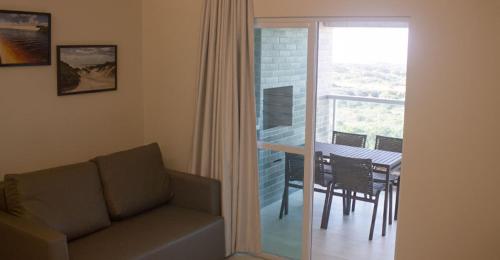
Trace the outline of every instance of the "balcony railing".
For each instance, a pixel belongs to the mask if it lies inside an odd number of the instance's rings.
[[[327,100],[329,111],[325,113],[328,114],[328,126],[326,132],[331,133],[332,130],[351,132],[368,135],[368,147],[373,147],[375,135],[384,135],[398,137],[402,137],[404,114],[404,110],[405,100],[399,100],[368,97],[333,95],[325,95],[319,98],[324,101]],[[327,134],[323,134],[323,139],[325,139]]]

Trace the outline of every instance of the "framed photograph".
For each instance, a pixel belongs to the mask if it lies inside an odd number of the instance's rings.
[[[58,96],[117,90],[117,45],[65,45],[63,46],[57,46],[57,64]]]
[[[42,13],[15,11],[0,10],[0,67],[13,66],[30,66],[51,65],[51,15],[48,13]]]

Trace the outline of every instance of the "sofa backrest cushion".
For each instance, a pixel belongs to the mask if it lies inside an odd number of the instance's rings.
[[[23,174],[10,174],[5,176],[5,191],[8,213],[33,221],[42,223],[66,235],[68,239],[72,240],[91,233],[110,225],[110,221],[103,196],[102,188],[96,165],[91,162],[87,162]]]
[[[6,205],[4,189],[4,182],[0,182],[0,211],[5,211],[7,210]]]
[[[132,216],[165,203],[173,196],[169,176],[165,170],[159,145],[155,143],[125,151],[98,157],[94,160],[98,166],[104,191],[104,195],[110,215],[112,220],[119,220],[127,217]]]

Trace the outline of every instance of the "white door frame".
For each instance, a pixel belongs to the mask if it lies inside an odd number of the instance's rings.
[[[299,147],[268,143],[262,142],[258,142],[258,148],[263,149],[304,155],[305,162],[304,173],[304,201],[302,243],[302,255],[301,259],[311,260],[312,246],[312,226],[313,204],[314,176],[313,177],[314,165],[314,149],[316,118],[316,102],[318,54],[318,42],[319,27],[320,23],[324,23],[349,27],[353,26],[376,27],[410,27],[410,18],[406,17],[301,17],[291,18],[255,18],[255,28],[308,28],[308,55],[307,78],[306,118],[305,143],[305,147]],[[278,257],[263,253],[262,256],[271,259],[282,259]]]
[[[316,87],[317,45],[318,23],[310,19],[291,18],[291,19],[262,19],[256,19],[255,28],[308,28],[307,81],[305,124],[305,147],[292,146],[262,142],[258,142],[258,148],[262,149],[299,154],[304,156],[304,197],[302,235],[302,254],[301,259],[311,259],[312,227],[313,192],[314,184],[313,178],[314,164],[314,151],[315,129]],[[262,256],[273,259],[277,257],[263,253]]]

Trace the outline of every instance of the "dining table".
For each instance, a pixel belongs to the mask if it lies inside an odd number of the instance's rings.
[[[402,159],[402,153],[380,150],[360,147],[356,147],[329,143],[315,142],[315,151],[320,151],[325,155],[333,154],[345,157],[364,159],[372,159],[373,172],[384,174],[385,178],[384,182],[387,188],[390,184],[390,176],[391,172],[397,170],[401,167]],[[384,204],[383,219],[382,236],[386,235],[388,207],[387,208],[388,201],[388,187],[384,195]]]

